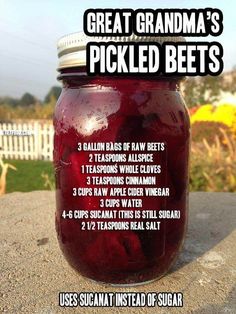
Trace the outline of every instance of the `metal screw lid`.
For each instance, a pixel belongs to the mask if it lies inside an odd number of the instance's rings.
[[[79,32],[75,33],[69,34],[59,39],[57,46],[59,62],[58,70],[74,67],[86,66],[86,47],[87,43],[92,41],[99,42],[107,42],[111,41],[116,42],[156,42],[161,44],[166,41],[177,42],[181,42],[185,41],[184,37],[158,37],[142,36],[138,36],[134,34],[130,36],[124,36],[120,37],[116,36],[112,37],[108,36],[93,36],[95,37],[85,35],[84,32]]]

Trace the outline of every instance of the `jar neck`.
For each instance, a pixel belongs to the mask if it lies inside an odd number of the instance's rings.
[[[128,85],[131,89],[134,88],[136,89],[142,86],[142,89],[146,87],[150,89],[155,88],[155,89],[174,90],[179,90],[180,78],[173,77],[155,76],[157,77],[151,76],[116,76],[88,76],[86,71],[86,67],[81,67],[79,68],[75,68],[61,69],[57,80],[62,80],[64,87],[78,87],[82,85],[93,85],[93,84],[106,86],[115,87],[119,89],[127,88]]]

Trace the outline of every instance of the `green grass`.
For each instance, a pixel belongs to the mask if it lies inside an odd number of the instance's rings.
[[[54,184],[54,178],[53,167],[52,162],[46,161],[19,160],[4,160],[4,162],[7,162],[13,165],[17,168],[17,172],[11,169],[8,169],[7,178],[7,185],[6,192],[8,193],[17,191],[26,192],[37,190],[47,190],[50,188],[44,185],[46,180],[41,177],[42,173],[48,174],[50,181]]]

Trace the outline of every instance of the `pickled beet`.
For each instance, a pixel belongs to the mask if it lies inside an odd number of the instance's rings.
[[[148,281],[162,276],[169,269],[180,249],[184,238],[187,220],[188,155],[189,151],[189,120],[185,105],[177,89],[176,82],[167,79],[119,78],[92,78],[76,76],[72,73],[63,78],[63,70],[61,76],[65,85],[56,107],[54,121],[55,130],[54,145],[54,162],[56,178],[56,198],[57,202],[56,221],[56,227],[60,246],[70,265],[83,275],[98,281],[120,284],[130,284]],[[135,143],[161,142],[165,143],[165,151],[153,152],[154,160],[153,165],[160,164],[162,168],[161,173],[152,175],[156,177],[156,187],[169,187],[170,196],[142,196],[136,197],[142,200],[142,208],[131,208],[126,210],[180,210],[180,219],[161,219],[161,230],[82,230],[82,226],[85,219],[68,219],[62,217],[63,211],[70,211],[83,210],[88,211],[100,209],[99,204],[100,197],[89,195],[76,197],[72,195],[73,188],[93,188],[98,185],[91,183],[87,184],[88,174],[81,172],[81,165],[97,165],[96,161],[88,162],[91,151],[78,150],[78,143],[114,143],[137,142]],[[99,153],[118,153],[126,155],[131,152],[104,151]],[[102,208],[106,210],[124,210],[124,208]],[[144,217],[140,222],[154,221]],[[112,188],[108,184],[100,187]],[[118,187],[140,187],[123,185]],[[104,195],[103,199],[112,198]],[[151,153],[146,150],[141,153]],[[110,166],[115,163],[105,163]],[[112,221],[122,221],[117,218]],[[145,176],[139,173],[138,177]],[[105,174],[96,174],[97,177]],[[121,174],[112,174],[113,177]],[[85,220],[91,222],[91,218]],[[104,222],[106,219],[98,219]],[[124,177],[130,175],[126,173]]]

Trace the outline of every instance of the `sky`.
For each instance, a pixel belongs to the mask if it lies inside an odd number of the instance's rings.
[[[67,34],[83,30],[83,14],[86,9],[93,8],[130,8],[134,9],[143,8],[203,8],[207,7],[218,8],[223,11],[224,19],[224,29],[223,34],[213,39],[221,43],[224,48],[224,67],[226,72],[236,65],[236,1],[232,0],[213,0],[209,1],[197,0],[132,0],[128,1],[120,0],[105,1],[91,0],[42,0],[38,1],[32,0],[0,0],[0,96],[21,97],[25,92],[29,92],[42,100],[53,85],[60,85],[56,78],[58,74],[56,70],[58,62],[56,45],[59,38]],[[202,40],[213,40],[209,36]]]

